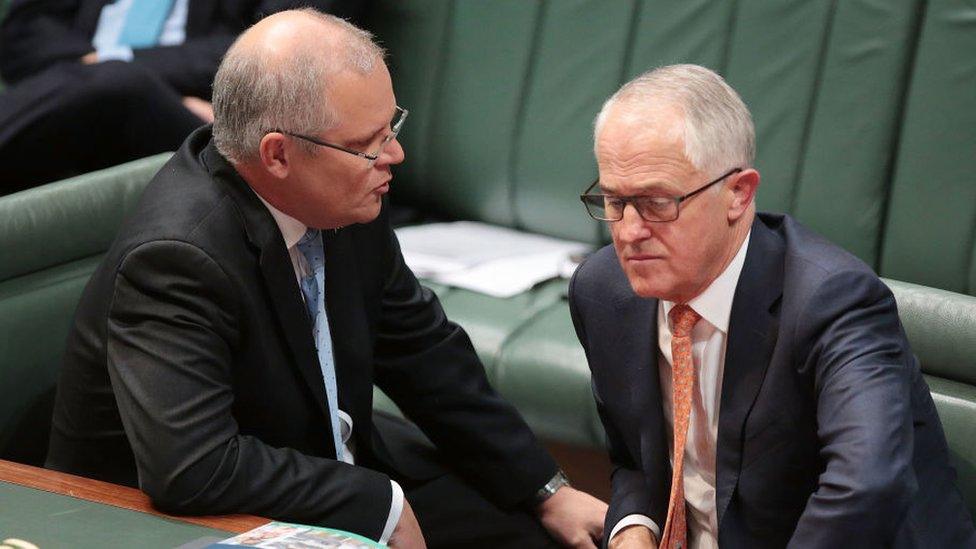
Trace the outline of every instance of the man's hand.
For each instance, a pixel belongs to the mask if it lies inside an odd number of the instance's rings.
[[[605,517],[608,508],[607,504],[585,493],[568,486],[563,486],[553,495],[539,505],[537,512],[541,522],[551,536],[565,546],[575,548],[596,548],[602,537]]]
[[[212,104],[206,100],[193,96],[185,96],[182,100],[183,106],[206,123],[212,123],[214,120],[214,114]]]
[[[94,64],[99,62],[97,51],[93,51],[86,54],[80,58],[80,63],[87,65]]]
[[[418,523],[416,518],[408,501],[404,498],[402,511],[398,522],[388,544],[390,548],[397,549],[426,549],[426,544]]]
[[[608,545],[609,549],[658,549],[658,544],[651,530],[642,525],[632,525],[624,528],[617,532]]]

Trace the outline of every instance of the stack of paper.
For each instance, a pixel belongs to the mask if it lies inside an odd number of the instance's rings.
[[[438,223],[400,228],[396,231],[406,263],[417,276],[440,283],[472,290],[498,297],[511,297],[527,290],[539,282],[559,276],[570,275],[581,257],[591,248],[588,244],[525,233],[511,229],[473,222]]]

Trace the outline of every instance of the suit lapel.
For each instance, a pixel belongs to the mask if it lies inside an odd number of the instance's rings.
[[[255,194],[231,166],[215,149],[212,142],[202,152],[204,162],[215,178],[222,182],[241,213],[248,238],[257,249],[262,281],[268,294],[282,336],[287,343],[296,365],[309,388],[312,396],[324,417],[329,417],[325,394],[324,383],[312,334],[312,329],[290,259],[282,237],[274,219]]]
[[[668,443],[661,404],[662,395],[658,368],[657,335],[658,331],[657,318],[658,300],[641,298],[633,294],[628,282],[626,289],[629,296],[614,305],[622,325],[634,328],[619,331],[618,338],[613,344],[615,356],[625,361],[624,369],[618,379],[627,386],[617,393],[629,395],[630,406],[639,435],[639,447],[630,449],[638,457],[646,479],[653,485],[653,492],[661,496],[652,502],[649,512],[653,520],[664,520],[671,481],[671,470],[668,451]]]
[[[326,304],[335,360],[339,406],[353,418],[354,430],[358,437],[367,435],[372,411],[372,347],[368,339],[369,329],[353,237],[354,227],[336,231],[323,231],[325,256],[325,280]]]
[[[326,401],[324,382],[312,334],[312,327],[297,283],[292,265],[280,234],[276,234],[276,238],[265,240],[260,251],[260,266],[265,287],[270,297],[278,323],[293,354],[296,364],[307,384],[315,401],[324,415],[328,417],[328,407]],[[268,213],[269,219],[274,222]]]
[[[781,297],[784,259],[784,246],[780,238],[757,218],[753,224],[745,262],[736,288],[731,311],[722,387],[716,461],[716,508],[719,527],[739,478],[744,437],[744,426],[753,407],[763,382],[778,332],[778,313],[773,310]]]

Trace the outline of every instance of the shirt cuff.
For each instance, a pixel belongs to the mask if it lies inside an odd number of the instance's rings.
[[[639,525],[644,526],[651,530],[657,540],[660,540],[660,529],[656,523],[647,516],[639,514],[630,514],[621,519],[613,528],[607,540],[609,542],[619,531],[628,526]]]
[[[133,58],[133,51],[131,47],[125,46],[116,46],[109,48],[101,48],[96,50],[99,62],[114,60],[118,60],[127,62],[131,62]]]
[[[402,489],[397,482],[391,480],[392,494],[391,509],[385,526],[380,539],[378,541],[382,544],[387,544],[398,523],[403,510],[404,494]]]

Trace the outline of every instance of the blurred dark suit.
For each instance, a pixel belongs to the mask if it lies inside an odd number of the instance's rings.
[[[192,130],[204,123],[182,105],[184,95],[209,99],[212,80],[222,56],[239,33],[265,15],[295,6],[309,6],[356,20],[362,15],[365,3],[357,0],[189,0],[183,44],[134,49],[132,62],[116,61],[84,65],[78,60],[94,50],[92,43],[101,12],[110,0],[14,0],[0,27],[0,74],[9,87],[0,94],[0,185],[0,195],[164,151],[175,150]]]

